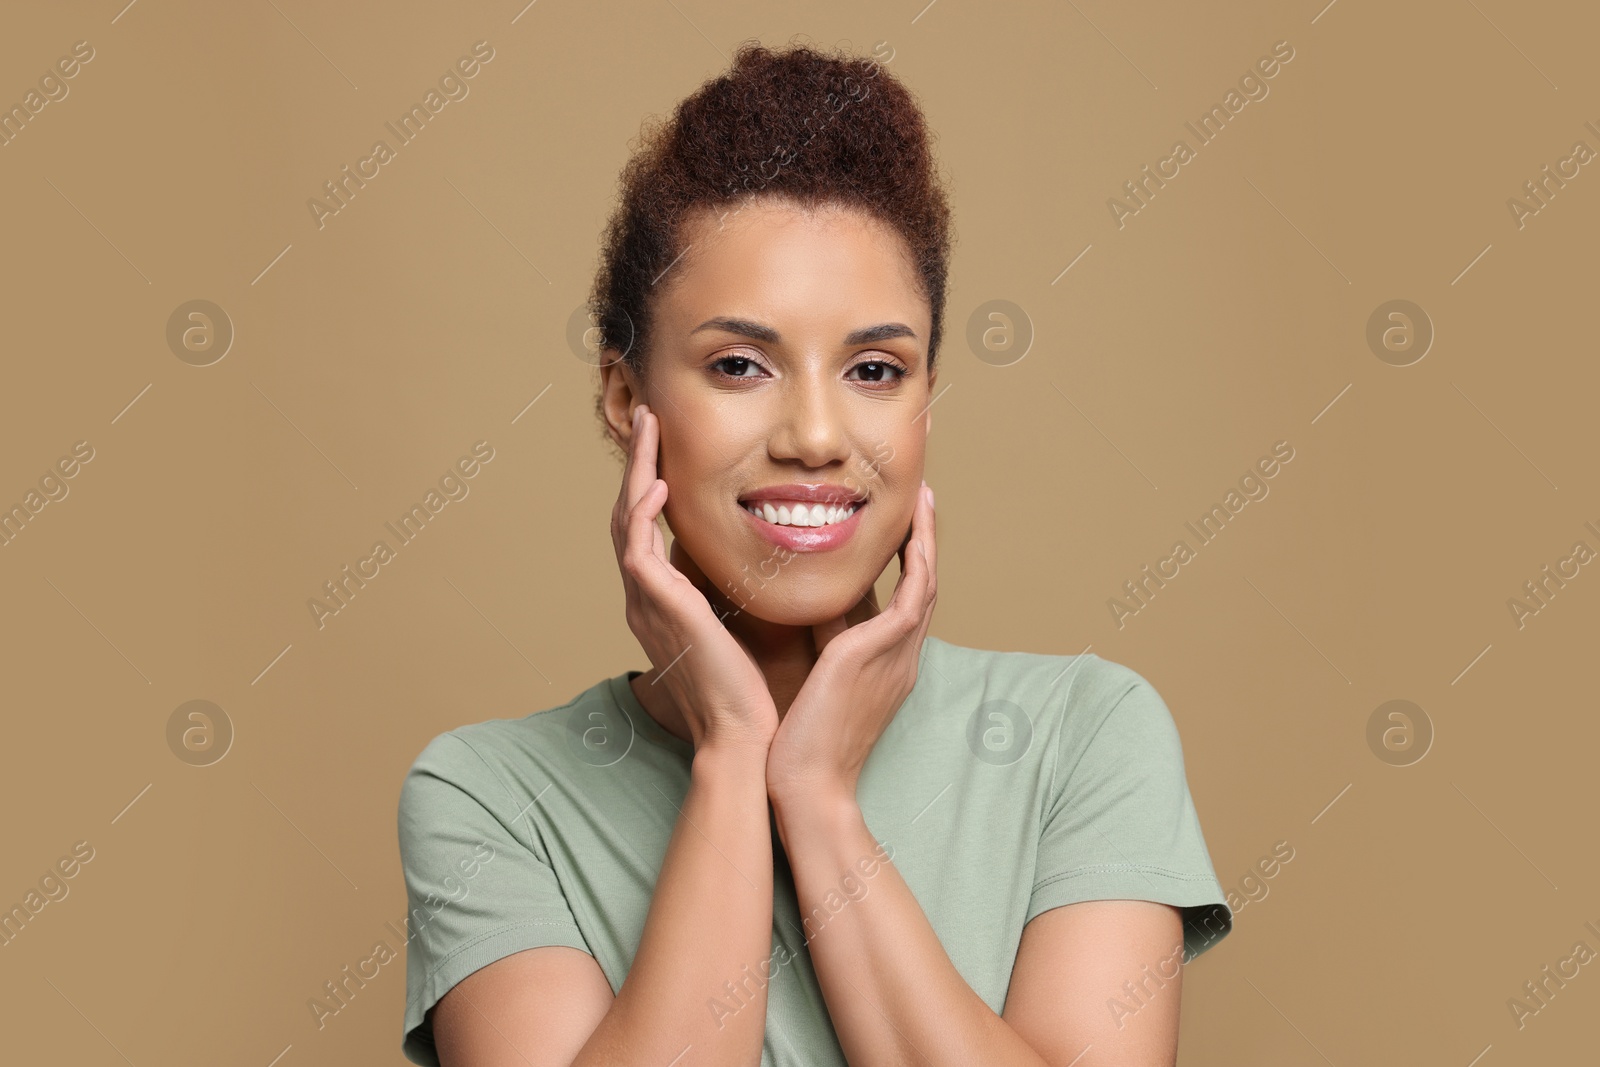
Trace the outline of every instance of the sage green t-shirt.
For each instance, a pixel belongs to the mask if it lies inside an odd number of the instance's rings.
[[[927,636],[914,687],[868,758],[856,791],[868,828],[912,891],[956,969],[991,1010],[1002,1013],[1023,927],[1040,912],[1077,901],[1123,898],[1166,902],[1183,910],[1186,962],[1231,932],[1232,916],[1213,869],[1187,784],[1179,735],[1164,700],[1138,672],[1094,655],[1065,656],[969,649]],[[442,732],[426,746],[403,781],[398,812],[399,843],[409,906],[403,1052],[413,1063],[438,1065],[428,1012],[459,980],[496,960],[535,946],[569,946],[592,954],[616,993],[637,951],[657,877],[688,786],[692,746],[659,727],[631,692],[631,671],[606,679],[558,707],[513,719],[495,719]],[[828,916],[817,912],[803,928],[791,870],[775,833],[773,957],[751,972],[769,981],[762,1067],[847,1067],[805,944]],[[871,890],[869,876],[851,881],[855,898]],[[850,902],[835,892],[833,910]],[[728,995],[721,1015],[739,1005]]]

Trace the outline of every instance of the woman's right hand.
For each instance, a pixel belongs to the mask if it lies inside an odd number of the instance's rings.
[[[706,747],[751,747],[763,760],[780,720],[764,677],[749,650],[718,620],[706,595],[669,560],[657,521],[668,496],[667,484],[657,476],[659,421],[642,403],[635,408],[633,433],[619,496],[612,515],[611,531],[625,590],[627,623],[658,672],[656,681],[667,690],[682,715],[697,752]]]

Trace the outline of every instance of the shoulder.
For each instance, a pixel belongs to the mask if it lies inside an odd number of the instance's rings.
[[[412,763],[408,776],[421,772],[450,772],[478,775],[501,769],[507,763],[537,762],[541,753],[548,753],[552,742],[568,731],[574,721],[597,708],[604,709],[612,707],[605,694],[614,679],[607,678],[599,681],[563,702],[514,717],[491,718],[457,726],[433,736]]]
[[[927,660],[940,688],[950,686],[978,693],[1007,694],[1027,698],[1029,710],[1036,708],[1077,725],[1097,725],[1133,693],[1137,702],[1148,703],[1151,696],[1159,700],[1153,685],[1135,669],[1092,653],[1052,654],[982,649],[958,645],[929,636]]]
[[[1153,684],[1136,669],[1089,652],[1073,655],[991,650],[957,645],[929,637],[930,686],[968,708],[1003,701],[1015,705],[1037,731],[1050,738],[1067,769],[1092,748],[1109,759],[1131,744],[1147,756],[1178,749],[1178,731],[1166,703]]]
[[[463,795],[492,810],[498,801],[509,795],[508,783],[538,768],[547,772],[574,712],[598,700],[602,682],[567,701],[520,717],[491,718],[458,726],[435,734],[416,756],[404,776],[400,791],[400,813],[403,824],[409,813],[418,817],[434,811],[441,797]]]

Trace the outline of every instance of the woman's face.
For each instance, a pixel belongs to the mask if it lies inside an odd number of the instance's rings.
[[[768,198],[724,214],[703,213],[685,225],[686,251],[661,279],[653,310],[647,381],[641,384],[624,364],[606,368],[606,410],[619,441],[627,444],[633,406],[644,402],[660,421],[659,475],[669,486],[664,515],[678,543],[732,608],[784,625],[811,625],[843,615],[866,595],[906,539],[923,476],[933,382],[926,365],[931,312],[903,241],[893,230],[857,210],[826,206],[813,213]],[[796,484],[860,500],[853,515],[817,527],[814,509],[798,517]]]

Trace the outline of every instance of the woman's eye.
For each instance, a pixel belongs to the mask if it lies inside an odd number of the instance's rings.
[[[715,361],[711,366],[717,369],[726,376],[738,378],[759,376],[745,373],[747,369],[754,368],[758,373],[761,369],[759,364],[749,358],[740,356],[728,356]],[[721,369],[726,367],[732,370]]]
[[[709,365],[714,373],[725,378],[759,378],[766,373],[763,365],[751,358],[737,355],[730,355],[719,358]],[[858,371],[862,372],[861,381],[876,384],[894,383],[907,376],[908,371],[889,361],[867,361],[856,365],[850,369],[851,373]]]
[[[897,365],[884,361],[868,361],[856,365],[852,370],[862,370],[867,376],[863,380],[873,382],[896,381],[906,376],[906,372]],[[895,378],[887,379],[883,376],[887,372],[892,372]]]

